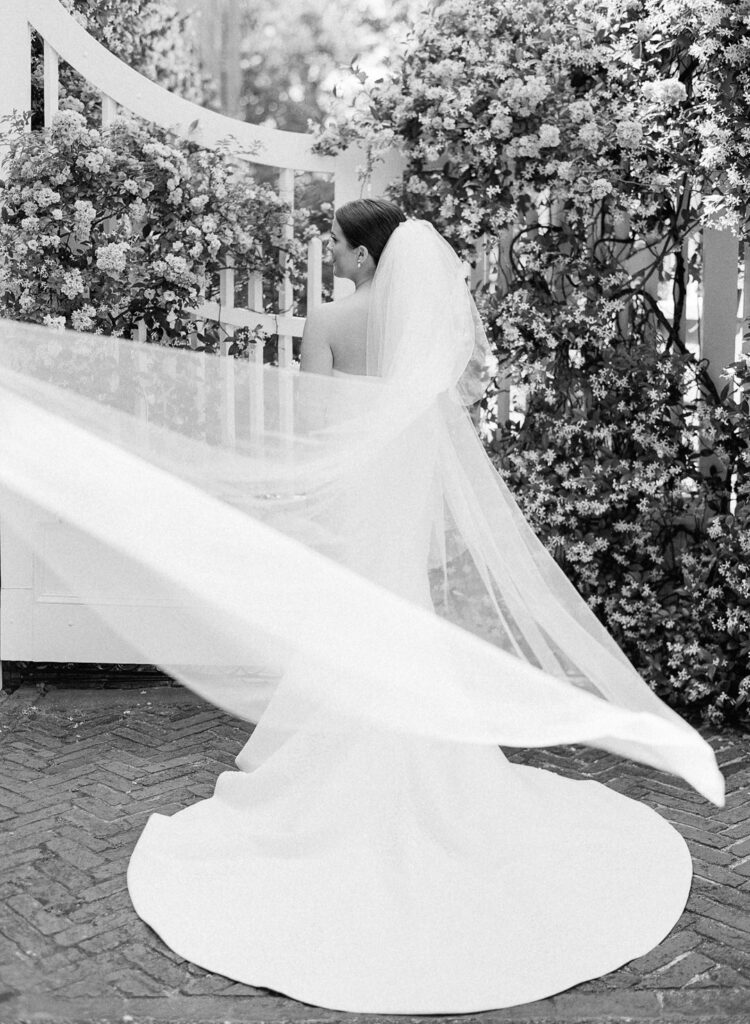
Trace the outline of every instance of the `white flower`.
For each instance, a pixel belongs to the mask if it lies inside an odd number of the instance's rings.
[[[70,298],[74,298],[83,293],[84,289],[84,282],[80,270],[75,268],[65,272],[61,289],[62,293]]]
[[[94,319],[96,312],[93,306],[89,305],[84,305],[81,309],[73,311],[71,315],[72,328],[77,331],[90,331],[94,324]]]
[[[60,202],[60,193],[59,193],[45,186],[34,188],[33,198],[39,207],[48,207]]]
[[[717,519],[713,519],[710,523],[707,530],[708,536],[712,539],[718,539],[722,535],[723,531],[721,522]]]
[[[191,282],[193,277],[185,257],[171,253],[167,253],[164,258],[165,267],[163,272],[165,279],[178,284],[185,284]]]
[[[624,147],[633,149],[639,146],[643,137],[643,128],[639,121],[631,120],[625,120],[618,123],[616,127],[616,137],[619,143]]]
[[[601,140],[601,133],[597,125],[591,121],[582,125],[578,133],[578,137],[581,144],[586,148],[592,151],[597,151]]]
[[[44,325],[54,330],[61,331],[65,329],[66,321],[64,316],[54,316],[48,313],[43,320]]]
[[[593,116],[593,110],[591,104],[586,100],[575,100],[570,103],[568,110],[571,120],[575,123],[581,123],[590,120]]]
[[[603,198],[613,192],[613,186],[608,180],[601,178],[597,178],[591,184],[591,195],[593,199],[598,200]]]
[[[641,88],[646,99],[650,102],[671,106],[684,101],[687,97],[686,87],[677,79],[674,78],[644,83]]]
[[[96,212],[92,203],[87,200],[76,200],[74,206],[74,235],[77,240],[81,241],[89,239],[91,225],[96,216]]]
[[[103,246],[98,250],[96,258],[96,264],[98,268],[103,270],[107,273],[114,274],[121,272],[126,268],[127,262],[127,256],[131,246],[126,242],[113,242]]]
[[[548,124],[542,124],[539,129],[539,143],[541,148],[550,148],[557,147],[560,143],[560,134],[559,130],[556,126]]]

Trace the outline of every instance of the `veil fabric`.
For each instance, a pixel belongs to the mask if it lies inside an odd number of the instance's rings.
[[[392,233],[372,281],[366,377],[315,375],[118,339],[0,322],[0,510],[3,525],[128,643],[135,659],[155,663],[217,705],[261,726],[271,747],[298,730],[345,731],[353,724],[460,743],[523,746],[584,742],[677,774],[714,803],[723,802],[723,781],[708,743],[652,693],[528,526],[485,453],[464,406],[478,398],[489,351],[460,263],[447,242],[425,221],[407,221]],[[66,545],[44,545],[39,524],[52,521],[65,528]]]

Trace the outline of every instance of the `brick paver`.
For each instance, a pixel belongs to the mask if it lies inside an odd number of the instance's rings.
[[[233,1021],[326,1022],[357,1017],[323,1010],[207,973],[170,952],[131,909],[125,882],[128,857],[148,815],[155,809],[167,814],[211,793],[218,773],[230,768],[249,728],[180,689],[53,691],[42,697],[30,686],[11,694],[0,694],[0,1024],[13,1021],[182,1021],[197,1024]],[[610,975],[526,1007],[477,1015],[484,1020],[527,1022],[591,1022],[710,1021],[719,1024],[750,1024],[750,736],[733,731],[707,734],[728,780],[727,807],[715,809],[676,779],[593,750],[577,748],[515,752],[513,760],[604,782],[659,809],[686,837],[695,861],[695,881],[686,912],[672,934],[654,951]]]

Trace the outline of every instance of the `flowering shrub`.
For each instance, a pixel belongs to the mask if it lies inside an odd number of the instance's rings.
[[[348,119],[323,131],[319,146],[330,153],[356,138],[375,161],[382,150],[399,144],[407,161],[404,181],[392,194],[412,213],[429,218],[469,258],[482,245],[493,268],[478,300],[501,363],[503,388],[509,379],[523,399],[519,414],[509,423],[492,423],[491,449],[532,523],[583,594],[657,691],[673,703],[714,721],[748,719],[750,592],[745,565],[750,544],[750,490],[746,482],[750,436],[747,401],[735,401],[733,387],[722,390],[686,344],[682,325],[688,279],[700,275],[700,249],[688,258],[686,240],[707,223],[750,237],[746,211],[750,180],[750,0],[539,0],[521,5],[511,0],[446,0],[422,19],[389,77],[363,91]],[[748,377],[743,365],[733,369],[740,388]]]
[[[271,189],[237,173],[229,156],[171,138],[162,130],[121,118],[105,129],[89,128],[81,114],[61,110],[48,130],[24,133],[18,124],[10,136],[10,153],[4,168],[0,233],[0,315],[31,322],[109,334],[128,335],[144,320],[150,339],[185,345],[192,334],[209,349],[217,345],[220,330],[217,324],[198,331],[195,310],[232,254],[240,275],[258,270],[271,286],[281,280],[278,257],[283,227],[292,214]],[[289,268],[295,276],[299,271],[302,244],[294,241],[289,249]]]
[[[212,87],[200,69],[194,44],[185,29],[186,15],[180,15],[170,0],[61,0],[62,6],[66,8],[89,34],[129,66],[153,81],[182,97],[197,103],[204,103]],[[59,94],[61,107],[75,110],[87,117],[93,125],[99,123],[100,95],[69,65],[61,60],[59,70]],[[43,50],[41,38],[34,33],[32,64],[32,126],[42,126],[43,96]]]

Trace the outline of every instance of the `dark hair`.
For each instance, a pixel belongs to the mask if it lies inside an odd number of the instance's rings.
[[[372,257],[376,265],[390,236],[397,226],[406,220],[406,216],[398,206],[385,200],[362,199],[349,202],[336,209],[335,217],[348,244],[352,247],[365,246]]]

